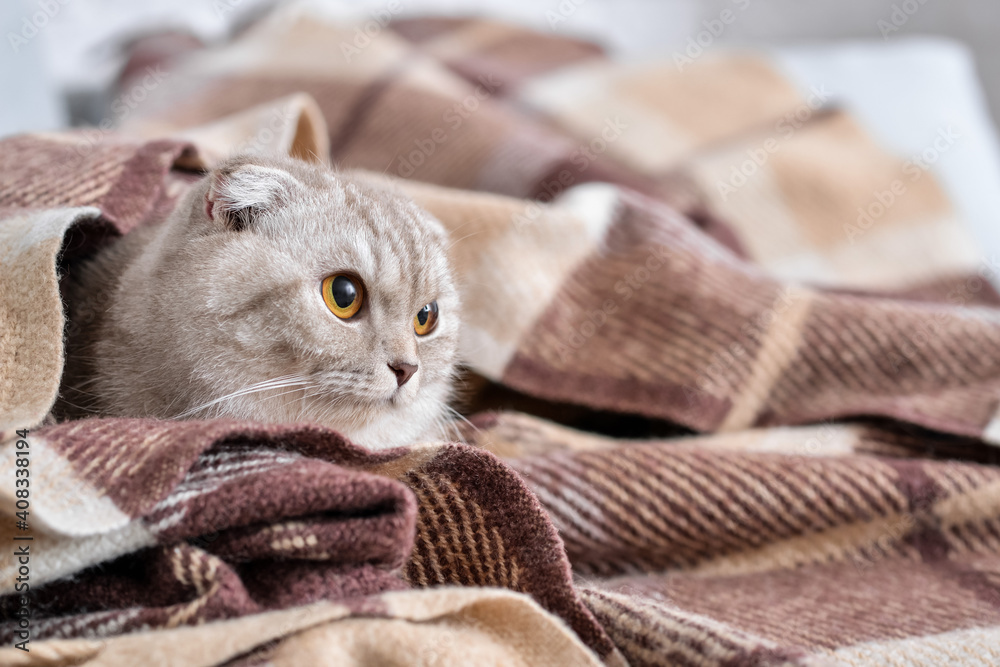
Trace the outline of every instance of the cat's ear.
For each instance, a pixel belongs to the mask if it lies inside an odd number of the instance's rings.
[[[285,205],[289,200],[298,182],[292,175],[282,169],[243,162],[231,162],[215,170],[210,177],[210,185],[205,197],[205,213],[207,217],[234,231],[241,231],[255,224],[261,215]]]

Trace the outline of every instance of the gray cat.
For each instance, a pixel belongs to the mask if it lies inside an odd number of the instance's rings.
[[[136,230],[71,273],[67,296],[71,324],[67,358],[59,409],[63,416],[100,415],[169,418],[227,417],[272,422],[314,422],[331,427],[364,447],[379,449],[444,435],[459,335],[459,300],[447,259],[446,233],[441,224],[402,195],[361,178],[288,159],[241,156],[226,162],[188,192],[165,222]]]

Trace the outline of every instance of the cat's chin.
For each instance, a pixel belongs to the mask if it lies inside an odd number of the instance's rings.
[[[328,424],[332,428],[339,431],[352,442],[367,449],[375,451],[441,439],[443,434],[434,429],[435,419],[415,420],[403,411],[398,414],[391,413],[379,416],[361,428],[340,428],[335,424]]]
[[[358,400],[350,407],[340,406],[319,400],[305,406],[293,398],[284,403],[260,400],[254,395],[227,404],[227,409],[215,416],[273,423],[291,423],[312,422],[338,432],[354,443],[371,450],[380,450],[423,442],[438,441],[447,437],[446,430],[450,422],[447,418],[447,402],[451,385],[443,384],[421,387],[419,392],[409,394],[396,392],[377,400]]]
[[[338,431],[354,443],[374,451],[445,439],[445,426],[447,422],[444,397],[435,396],[436,392],[422,388],[421,393],[415,397],[395,394],[383,404],[370,407],[363,424],[353,423],[349,425],[332,420],[324,425]]]

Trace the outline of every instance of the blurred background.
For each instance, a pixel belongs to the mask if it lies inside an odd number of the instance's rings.
[[[994,116],[1000,109],[1000,4],[992,0],[825,0],[805,3],[795,0],[438,0],[399,0],[402,16],[433,14],[487,16],[597,41],[615,55],[630,58],[670,56],[728,7],[740,14],[714,41],[711,48],[742,46],[778,47],[863,42],[885,46],[918,38],[936,38],[971,61]],[[162,30],[187,31],[206,44],[221,41],[250,20],[280,3],[276,0],[7,0],[0,11],[0,21],[7,44],[0,62],[0,75],[18,91],[0,108],[0,130],[6,133],[58,125],[75,119],[66,107],[66,98],[105,90],[123,64],[123,46],[139,35]],[[305,4],[322,6],[348,17],[363,17],[385,6],[387,0],[313,0]],[[910,83],[919,84],[925,72],[915,67],[905,75]],[[37,35],[26,29],[26,22],[37,27]],[[25,44],[10,35],[23,36]]]
[[[715,50],[746,47],[768,51],[787,76],[804,90],[823,84],[891,151],[903,157],[921,152],[939,127],[958,127],[963,140],[933,167],[986,256],[1000,253],[1000,225],[995,224],[1000,205],[1000,162],[995,119],[1000,117],[1000,4],[994,0],[590,0],[397,0],[401,17],[431,14],[495,17],[563,35],[583,37],[598,42],[620,61],[681,58],[688,48]],[[100,122],[107,112],[131,41],[162,30],[186,33],[201,45],[221,43],[278,3],[266,0],[4,0],[0,15],[5,44],[0,49],[0,77],[5,97],[0,109],[0,135]],[[344,19],[364,19],[385,8],[390,0],[337,1],[311,0],[305,3]],[[736,18],[723,26],[717,20],[727,10]],[[707,29],[713,32],[706,47],[696,45]]]

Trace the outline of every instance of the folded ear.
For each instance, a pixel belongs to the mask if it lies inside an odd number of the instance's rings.
[[[232,231],[241,231],[256,223],[261,215],[285,205],[290,199],[297,182],[291,174],[281,169],[237,160],[222,165],[211,174],[209,189],[205,197],[205,212],[208,218],[217,221]]]

